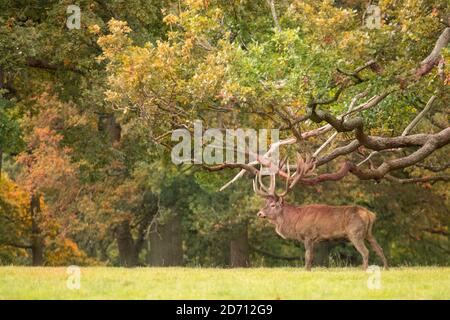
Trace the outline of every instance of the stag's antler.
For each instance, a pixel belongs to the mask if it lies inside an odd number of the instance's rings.
[[[303,178],[311,175],[315,169],[316,165],[316,163],[315,158],[312,157],[308,154],[307,153],[305,161],[302,156],[298,153],[297,154],[297,169],[294,175],[294,177],[292,182],[289,187],[289,189],[291,189]]]
[[[311,175],[315,168],[316,164],[315,158],[307,154],[305,159],[297,152],[297,168],[295,173],[291,177],[289,162],[287,158],[282,161],[279,168],[281,171],[285,161],[287,170],[286,179],[285,189],[281,194],[276,194],[275,190],[276,184],[275,174],[270,174],[270,184],[268,188],[263,184],[261,174],[261,169],[258,173],[253,182],[253,186],[255,193],[265,198],[269,197],[280,198],[284,197],[289,191],[293,189],[296,184],[303,178]]]
[[[275,192],[275,182],[276,184],[275,178],[275,174],[271,174],[270,177],[270,183],[269,187],[266,187],[262,181],[261,173],[261,169],[253,180],[253,188],[256,194],[257,194],[262,197],[268,198],[269,197],[274,197],[276,198],[277,196]]]

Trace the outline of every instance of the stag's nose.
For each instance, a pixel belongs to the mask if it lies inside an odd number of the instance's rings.
[[[263,212],[259,211],[257,214],[257,217],[262,218],[266,217],[265,216]]]

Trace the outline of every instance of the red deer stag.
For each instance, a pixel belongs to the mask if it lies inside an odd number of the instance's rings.
[[[300,180],[311,173],[315,167],[314,161],[309,156],[305,160],[298,154],[297,165],[297,170],[291,177],[288,163],[287,168],[286,188],[282,194],[275,194],[275,175],[271,173],[269,187],[264,186],[260,171],[253,182],[254,191],[259,195],[267,199],[265,207],[258,212],[257,216],[266,219],[276,226],[276,231],[282,238],[303,241],[305,248],[305,266],[307,271],[311,270],[313,256],[314,244],[323,240],[346,239],[350,241],[362,256],[363,260],[363,269],[367,269],[369,252],[364,243],[366,239],[383,262],[384,268],[388,269],[388,264],[381,248],[373,235],[373,225],[376,218],[375,214],[364,208],[356,205],[334,206],[320,204],[306,205],[299,207],[286,203],[283,198]]]

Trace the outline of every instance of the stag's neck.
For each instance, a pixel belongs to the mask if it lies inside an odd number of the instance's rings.
[[[283,213],[287,211],[291,211],[293,210],[297,211],[302,208],[300,207],[299,207],[293,204],[288,203],[284,203],[283,209]]]
[[[275,219],[273,223],[274,223],[276,227],[276,231],[282,238],[287,239],[293,239],[299,237],[295,229],[295,228],[302,216],[302,208],[286,203],[283,208],[282,214]]]

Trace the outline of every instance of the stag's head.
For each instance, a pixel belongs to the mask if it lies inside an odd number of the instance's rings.
[[[285,204],[284,198],[291,189],[303,178],[311,174],[315,168],[315,160],[308,155],[304,161],[300,154],[297,154],[297,160],[296,171],[291,177],[289,162],[284,166],[284,160],[280,165],[277,173],[270,174],[270,183],[268,188],[263,182],[262,179],[261,171],[259,171],[253,182],[253,188],[256,194],[266,199],[266,204],[257,214],[258,217],[267,219],[271,221],[282,215]],[[285,189],[282,193],[276,194],[276,174],[283,176],[286,180]],[[282,168],[286,167],[286,173]]]
[[[266,199],[266,204],[256,215],[261,218],[266,218],[270,220],[274,220],[278,216],[282,214],[283,208],[284,199],[283,198],[285,194],[277,194],[275,191],[275,174],[270,174],[270,183],[269,188],[265,186],[262,181],[261,172],[259,172],[253,183],[255,193],[262,197]]]

